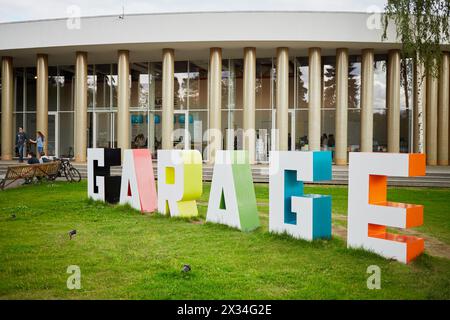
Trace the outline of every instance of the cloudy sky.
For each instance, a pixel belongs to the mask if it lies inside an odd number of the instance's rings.
[[[74,5],[79,8],[82,16],[121,14],[123,6],[125,13],[174,12],[199,11],[225,11],[248,10],[302,10],[325,11],[351,11],[372,12],[377,8],[382,9],[387,0],[145,0],[25,0],[0,0],[0,22],[31,20],[65,17],[70,16]]]

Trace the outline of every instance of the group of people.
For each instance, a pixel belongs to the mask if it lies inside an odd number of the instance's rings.
[[[44,149],[45,136],[41,131],[37,131],[36,138],[35,140],[29,139],[27,135],[23,129],[23,127],[19,127],[18,132],[16,136],[16,151],[19,155],[19,162],[22,163],[24,162],[24,153],[27,149],[27,143],[29,142],[36,145],[36,153],[30,150],[27,153],[27,163],[30,164],[42,163],[51,161],[51,159],[45,154]]]
[[[335,139],[333,134],[326,135],[328,134],[324,133],[321,138],[321,145],[323,149],[323,150],[327,150],[331,149],[335,147]]]

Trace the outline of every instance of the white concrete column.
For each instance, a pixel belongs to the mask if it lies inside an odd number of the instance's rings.
[[[335,163],[338,165],[347,165],[347,143],[348,115],[348,68],[349,62],[348,49],[344,48],[341,48],[336,50],[336,114],[335,123],[336,135]]]
[[[373,152],[373,99],[374,77],[374,49],[362,49],[361,78],[361,152]]]
[[[12,57],[2,57],[2,74],[1,83],[2,87],[1,98],[1,112],[2,110],[1,119],[1,160],[12,160],[13,156],[14,130],[13,122],[14,96],[14,84],[13,61]]]
[[[387,124],[388,146],[388,152],[393,153],[398,153],[400,150],[400,50],[390,50],[388,56],[387,83],[387,95],[386,99],[387,105]]]
[[[322,91],[321,86],[322,81],[321,76],[322,75],[321,68],[321,48],[309,48],[309,100],[308,123],[308,131],[309,151],[316,151],[320,150],[321,122]]]
[[[425,125],[426,101],[426,72],[424,66],[416,61],[414,63],[414,84],[413,107],[413,153],[425,153],[425,131],[426,123]]]
[[[255,90],[256,86],[256,48],[244,48],[244,63],[243,86],[243,121],[244,137],[243,142],[244,150],[247,150],[249,154],[249,161],[252,165],[255,161],[255,140],[256,136],[255,131],[255,106],[256,94]]]
[[[129,50],[119,50],[118,53],[118,106],[117,133],[117,147],[122,149],[122,154],[125,149],[130,149],[131,144],[130,129],[130,114],[129,110],[130,104],[130,82],[129,77],[130,73],[129,60]]]
[[[208,162],[212,164],[214,163],[216,151],[222,149],[221,113],[221,94],[222,86],[221,88],[222,78],[222,52],[221,48],[210,48],[210,83],[209,90],[210,88],[209,97],[209,135]]]
[[[438,127],[438,78],[433,76],[428,73],[426,86],[427,84],[426,115],[426,152],[427,164],[433,166],[437,164],[437,149]]]
[[[44,142],[44,152],[47,153],[48,151],[47,147],[48,137],[48,56],[45,54],[38,54],[37,57],[36,68],[37,72],[36,93],[36,131],[41,131],[45,137]],[[28,132],[29,137],[35,137],[37,133]]]
[[[87,52],[76,52],[75,75],[75,94],[74,98],[75,112],[75,162],[86,162],[87,148],[87,71]]]
[[[288,48],[283,47],[277,49],[277,68],[276,91],[276,121],[278,133],[278,137],[277,146],[276,150],[284,151],[288,151],[288,131],[289,125],[288,121],[289,99],[289,53]]]
[[[162,149],[173,149],[173,139],[172,135],[173,131],[174,111],[174,49],[163,49],[163,54],[162,61],[163,59],[162,74],[162,110]]]
[[[450,88],[449,84],[450,78],[450,74],[449,70],[450,64],[450,52],[444,52],[442,59],[442,63],[440,72],[439,87],[439,95],[438,118],[438,165],[448,165],[449,151],[449,96]]]

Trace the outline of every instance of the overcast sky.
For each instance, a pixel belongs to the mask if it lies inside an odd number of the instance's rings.
[[[65,17],[70,15],[71,6],[75,5],[79,7],[81,12],[81,16],[87,16],[120,14],[123,6],[126,13],[175,12],[198,11],[233,11],[256,10],[295,10],[332,11],[348,11],[373,12],[376,7],[383,9],[386,0],[146,0],[33,0],[0,0],[0,22],[31,20]]]

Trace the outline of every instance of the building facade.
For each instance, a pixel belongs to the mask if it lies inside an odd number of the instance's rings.
[[[211,12],[207,13],[171,13],[62,19],[0,24],[1,88],[1,158],[6,161],[16,157],[15,132],[21,126],[33,140],[38,130],[45,134],[45,151],[50,155],[74,157],[76,161],[86,162],[86,148],[93,147],[150,148],[156,158],[156,150],[175,148],[200,150],[206,162],[213,162],[216,149],[248,149],[253,163],[266,163],[270,150],[332,150],[334,163],[346,166],[349,151],[382,152],[426,152],[428,165],[448,165],[449,135],[450,45],[443,45],[444,53],[439,77],[427,76],[427,71],[409,59],[402,58],[395,30],[391,24],[387,40],[381,42],[382,28],[377,22],[378,16],[363,13],[287,12]]]

